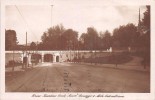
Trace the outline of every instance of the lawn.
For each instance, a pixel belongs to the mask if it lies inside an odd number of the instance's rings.
[[[109,64],[117,64],[115,63],[120,64],[126,63],[132,60],[132,57],[127,53],[113,53],[108,56],[102,57],[88,58],[80,60],[83,62],[90,63],[94,63]]]

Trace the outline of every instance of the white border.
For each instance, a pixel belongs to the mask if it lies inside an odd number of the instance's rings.
[[[42,98],[44,97],[38,98],[33,98],[31,97],[33,93],[5,93],[5,55],[5,17],[5,5],[49,5],[50,1],[51,0],[2,0],[1,3],[1,12],[0,16],[1,20],[1,39],[0,44],[1,42],[0,49],[1,47],[0,54],[1,57],[0,62],[0,71],[1,69],[0,76],[0,80],[1,84],[0,89],[1,87],[0,95],[0,99],[3,100],[28,100],[28,99],[32,100],[36,99],[38,100],[42,100],[49,99],[47,100],[56,99],[61,99],[65,100],[68,99],[75,100],[75,99],[81,100],[86,98],[83,98],[46,98]],[[151,93],[103,93],[106,94],[111,94],[115,95],[116,94],[125,96],[125,98],[101,98],[99,99],[106,100],[138,100],[155,100],[155,77],[154,79],[155,73],[155,45],[153,45],[155,42],[155,4],[155,0],[117,0],[110,0],[108,1],[113,1],[113,3],[109,2],[109,3],[100,4],[96,2],[100,0],[89,0],[91,5],[96,5],[100,6],[105,5],[150,5],[151,7],[151,45],[151,73],[150,71],[151,77]],[[74,0],[78,2],[82,1],[81,2],[86,1],[84,0]],[[78,4],[77,2],[77,5],[82,6],[86,6],[83,4]],[[64,1],[68,4],[68,0],[61,0]],[[34,93],[37,94],[45,94],[43,93]],[[55,94],[60,94],[58,93],[52,93]],[[45,93],[48,94],[52,94],[50,93]],[[72,93],[75,94],[77,93]],[[98,99],[100,98],[95,98]],[[90,94],[92,94],[91,92]],[[96,94],[95,92],[94,94]]]

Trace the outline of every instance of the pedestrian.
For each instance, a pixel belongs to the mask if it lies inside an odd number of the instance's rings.
[[[23,67],[22,65],[23,69],[26,68],[27,68],[27,57],[24,57],[23,60]]]

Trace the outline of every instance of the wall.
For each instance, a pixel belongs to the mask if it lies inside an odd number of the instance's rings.
[[[43,56],[43,55],[48,54],[52,54],[54,57],[59,56],[59,62],[65,62],[69,60],[73,60],[75,57],[78,58],[84,58],[95,57],[95,54],[97,58],[98,57],[108,56],[110,53],[106,51],[95,51],[97,52],[93,51],[37,51],[37,53]],[[15,51],[14,56],[14,60],[17,61],[22,62],[23,58],[23,52],[21,51]],[[11,60],[13,60],[13,52],[11,51],[6,51],[5,54],[6,58],[5,56],[5,64],[6,64]],[[32,51],[27,51],[31,54],[34,52]]]

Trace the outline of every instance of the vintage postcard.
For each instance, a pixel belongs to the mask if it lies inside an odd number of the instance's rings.
[[[49,100],[62,99],[64,100],[69,99],[78,100],[85,99],[108,100],[155,100],[154,72],[155,74],[154,61],[154,34],[155,30],[153,27],[155,24],[155,0],[139,0],[135,1],[127,0],[1,0],[1,43],[1,51],[0,55],[1,61],[1,77],[0,75],[1,83],[0,100],[20,100],[22,99],[27,100],[32,99],[43,100],[47,99]]]

